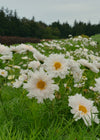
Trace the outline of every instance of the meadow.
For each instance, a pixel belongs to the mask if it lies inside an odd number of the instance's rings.
[[[46,41],[44,40],[40,43],[36,43],[34,44],[30,43],[7,46],[0,44],[0,140],[99,140],[100,138],[100,42],[100,37],[96,36],[90,38],[86,36],[80,36],[74,37],[70,36],[69,39],[56,40]]]
[[[90,37],[94,40],[100,45],[100,34],[97,34]]]

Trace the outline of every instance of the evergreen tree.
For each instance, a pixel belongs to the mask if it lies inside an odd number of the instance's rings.
[[[67,38],[69,34],[73,34],[71,35],[75,36],[83,34],[90,36],[95,34],[99,34],[100,32],[100,22],[97,24],[92,25],[89,21],[86,25],[86,23],[79,21],[81,22],[77,22],[75,19],[73,27],[72,27],[66,22],[62,24],[58,21],[57,22],[53,22],[51,25],[47,25],[41,21],[37,22],[36,23],[35,19],[33,15],[32,19],[28,19],[24,17],[21,20],[18,16],[16,10],[13,12],[14,11],[7,9],[9,8],[4,9],[3,6],[0,10],[0,35],[3,36],[13,36],[28,37],[41,38],[39,39],[45,38],[52,39],[63,38]]]

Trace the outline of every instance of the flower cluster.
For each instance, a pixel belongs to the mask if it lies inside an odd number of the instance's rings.
[[[98,114],[99,112],[97,108],[94,104],[93,98],[90,100],[92,94],[96,93],[96,98],[100,92],[100,70],[99,72],[100,66],[100,52],[95,53],[87,48],[90,46],[94,48],[98,45],[90,38],[88,39],[80,36],[76,38],[71,38],[64,40],[54,40],[46,42],[39,43],[33,46],[29,44],[21,44],[16,46],[12,46],[8,47],[0,44],[0,62],[1,66],[0,71],[0,77],[5,79],[7,85],[13,88],[21,88],[25,89],[28,98],[35,98],[38,103],[44,103],[44,99],[45,100],[49,99],[51,101],[56,100],[57,96],[56,91],[62,95],[60,97],[63,103],[62,97],[68,96],[68,100],[65,102],[68,102],[68,108],[72,107],[70,112],[74,115],[75,122],[76,121],[82,118],[86,125],[92,125],[92,121],[98,124],[99,123]],[[83,93],[86,93],[89,92],[87,98],[83,97]],[[63,96],[60,92],[62,91],[61,88],[64,90]],[[89,73],[91,75],[89,78]]]

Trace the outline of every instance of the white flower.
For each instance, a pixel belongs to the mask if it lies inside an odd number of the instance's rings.
[[[23,82],[22,80],[19,80],[17,78],[13,84],[13,87],[18,88],[22,86]]]
[[[97,46],[97,43],[95,41],[91,41],[90,44],[92,46]]]
[[[72,37],[71,33],[70,35],[69,33],[68,37]]]
[[[11,68],[7,66],[6,65],[5,70],[11,70]]]
[[[90,86],[89,89],[93,91],[96,91],[94,87]]]
[[[27,74],[29,71],[29,69],[20,69],[20,74]]]
[[[82,78],[83,70],[79,69],[76,71],[72,71],[74,80],[74,82],[79,82]]]
[[[67,59],[65,59],[63,54],[52,54],[47,58],[46,58],[44,62],[45,68],[47,71],[47,73],[52,74],[53,77],[57,77],[58,76],[62,78],[66,78],[64,77],[69,73],[68,68],[69,70],[68,63]]]
[[[17,52],[15,53],[19,52],[17,46],[10,46],[10,48],[9,48],[11,52]]]
[[[28,64],[28,68],[33,68],[35,71],[38,67],[39,69],[40,63],[39,61],[32,61]]]
[[[10,80],[14,79],[15,77],[15,75],[9,75],[8,78]]]
[[[23,64],[23,67],[27,67],[27,64]]]
[[[0,44],[0,54],[5,55],[9,55],[10,52],[11,54],[10,49],[10,48],[6,46]]]
[[[41,68],[40,71],[35,71],[35,73],[31,73],[31,76],[27,83],[26,84],[25,82],[23,87],[29,91],[29,94],[27,95],[29,98],[36,97],[34,98],[38,99],[38,103],[41,103],[39,102],[43,103],[43,99],[45,99],[50,98],[48,99],[53,100],[55,96],[54,95],[54,91],[59,89],[58,85],[54,84],[54,81],[50,78],[52,77],[46,74],[48,73],[45,73]]]
[[[79,45],[75,45],[75,47],[81,47]]]
[[[34,58],[39,61],[44,61],[46,57],[46,56],[40,53],[39,51],[35,50],[34,49],[33,56]]]
[[[13,58],[12,53],[8,53],[10,54],[6,54],[0,57],[0,59],[1,59],[5,61],[6,60],[12,60],[12,56]]]
[[[27,80],[27,75],[23,73],[23,74],[20,75],[18,79],[17,78],[13,84],[13,87],[17,88],[21,87],[24,81]]]
[[[28,45],[24,44],[25,45],[24,48],[27,52],[28,51],[32,52],[34,50],[33,45],[32,47],[29,43]]]
[[[100,63],[95,62],[93,63],[99,70],[100,68]]]
[[[25,52],[29,51],[33,52],[34,49],[33,46],[24,44],[21,44],[15,47],[16,46],[10,46],[10,51],[14,51],[21,54],[22,53],[27,53]]]
[[[27,75],[25,74],[21,74],[23,75],[20,75],[18,79],[21,81],[27,80]]]
[[[72,73],[73,74],[74,82],[78,82],[82,79],[82,75],[84,70],[81,70],[80,68],[80,64],[73,60],[74,59],[69,59],[68,63],[69,61],[69,66]]]
[[[82,118],[85,124],[88,126],[92,124],[92,120],[93,121],[97,123],[99,123],[99,120],[97,116],[98,111],[96,107],[94,106],[93,105],[93,101],[87,99],[80,94],[77,94],[73,96],[69,96],[69,106],[72,107],[71,112],[73,114],[74,114],[75,121],[77,121],[77,120]]]
[[[74,87],[79,87],[77,88],[83,87],[84,83],[77,83],[79,84],[74,84]]]
[[[21,67],[17,65],[13,65],[15,66],[11,66],[16,69],[20,69]]]
[[[24,59],[22,60],[27,60],[28,58],[29,57],[25,56],[20,58]]]
[[[81,59],[77,61],[79,62],[79,63],[89,68],[90,68],[90,70],[96,73],[100,72],[99,71],[99,69],[94,65],[96,64],[90,63],[86,60],[85,59]]]
[[[0,75],[4,77],[7,77],[8,73],[6,70],[0,69]]]
[[[96,78],[98,79],[95,79],[96,83],[94,89],[96,91],[100,92],[100,78]]]

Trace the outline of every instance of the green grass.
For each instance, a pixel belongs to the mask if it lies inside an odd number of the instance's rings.
[[[96,35],[91,36],[92,39],[96,41],[100,44],[100,34],[96,34]]]
[[[91,36],[92,39],[97,42],[98,46],[95,50],[94,48],[94,52],[99,52],[100,55],[100,34],[96,34],[97,35]]]
[[[71,95],[75,95],[75,93],[81,93],[84,97],[93,99],[97,107],[99,112],[99,119],[100,117],[100,97],[98,101],[99,102],[96,102],[99,96],[100,96],[98,92],[94,93],[93,91],[89,90],[89,86],[94,85],[95,81],[94,79],[100,77],[100,71],[99,73],[95,73],[84,67],[81,68],[85,70],[82,76],[86,76],[88,79],[83,87],[78,88],[74,86],[74,80],[71,74],[70,74],[63,79],[57,78],[55,78],[55,82],[59,84],[60,88],[58,92],[54,93],[58,96],[52,101],[48,100],[45,100],[43,104],[38,104],[36,99],[30,99],[26,96],[28,92],[24,89],[22,87],[18,88],[13,88],[12,86],[8,86],[6,82],[13,82],[13,80],[9,80],[6,78],[0,77],[0,140],[95,140],[100,139],[100,124],[96,124],[92,121],[92,126],[87,127],[84,123],[82,119],[76,121],[73,119],[73,115],[70,112],[71,107],[68,107],[68,96]],[[31,59],[35,60],[33,57],[31,52],[29,52],[25,55],[26,54],[16,54],[16,52],[13,56],[13,60],[3,64],[1,59],[0,62],[2,69],[10,65],[11,69],[10,71],[9,69],[9,74],[13,74],[16,73],[15,78],[15,79],[18,78],[19,73],[19,69],[13,69],[12,65],[19,65],[20,62],[23,62],[24,64],[28,64]],[[44,50],[44,54],[47,56],[52,53],[61,53],[61,52],[65,54],[65,50],[58,50],[56,49],[52,50],[45,46]],[[85,48],[87,48],[97,53],[100,48],[99,43],[97,47],[97,48],[89,46]],[[62,47],[65,47],[66,51],[72,51],[76,50],[75,46],[71,49],[72,48],[68,45],[62,45]],[[21,57],[26,55],[28,56],[30,60],[22,60]],[[41,52],[41,47],[36,47],[37,43],[36,45],[31,44]],[[22,67],[21,63],[20,65],[23,69],[27,69],[23,67]],[[67,83],[67,87],[63,86]],[[76,56],[76,61],[78,58],[78,56]],[[84,90],[87,89],[86,91]]]

